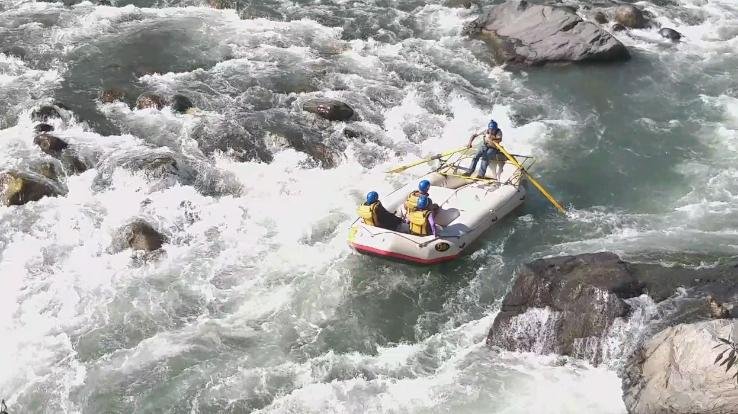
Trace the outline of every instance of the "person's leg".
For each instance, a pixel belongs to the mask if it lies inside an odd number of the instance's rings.
[[[487,148],[482,151],[479,152],[483,154],[482,157],[482,161],[480,165],[479,173],[479,177],[485,177],[488,166],[490,159],[494,154],[494,150],[492,149]]]
[[[475,169],[480,158],[484,157],[485,150],[483,147],[473,158],[471,163],[467,170],[463,175],[471,175],[471,174]]]

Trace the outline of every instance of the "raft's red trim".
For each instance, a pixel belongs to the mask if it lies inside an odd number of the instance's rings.
[[[367,246],[352,242],[350,242],[352,247],[358,251],[370,254],[398,259],[426,265],[436,264],[452,260],[458,257],[458,255],[454,255],[436,258],[434,259],[424,259],[379,249]]]

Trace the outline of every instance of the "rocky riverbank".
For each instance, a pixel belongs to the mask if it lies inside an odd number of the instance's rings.
[[[615,253],[598,253],[540,259],[522,266],[488,334],[487,344],[509,350],[564,355],[590,360],[594,364],[600,364],[613,357],[610,346],[613,328],[627,322],[635,310],[629,301],[640,296],[658,304],[670,301],[668,310],[647,320],[647,332],[628,348],[636,351],[615,356],[624,362],[619,370],[623,381],[623,397],[629,411],[637,413],[670,412],[732,412],[738,405],[738,384],[736,380],[736,352],[730,353],[738,333],[735,306],[738,302],[738,267],[731,265],[700,269],[623,262]],[[724,360],[714,362],[717,354],[715,346],[721,344],[725,347]],[[679,301],[671,300],[678,295]]]

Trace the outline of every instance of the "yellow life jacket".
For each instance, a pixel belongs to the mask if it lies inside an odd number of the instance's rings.
[[[415,190],[409,194],[404,204],[406,212],[410,213],[417,210],[417,202],[421,194],[420,190]],[[433,205],[432,199],[428,196],[428,201],[429,207]]]
[[[370,205],[363,204],[359,206],[357,210],[358,214],[366,225],[377,226],[378,220],[376,214],[376,209],[379,204],[379,200]]]
[[[432,212],[429,210],[415,210],[407,215],[409,223],[409,227],[410,233],[414,235],[425,236],[432,234],[432,230],[430,228],[430,224],[428,218]]]

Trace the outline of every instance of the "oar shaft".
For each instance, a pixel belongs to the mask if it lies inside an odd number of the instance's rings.
[[[517,160],[517,159],[504,149],[501,145],[497,143],[493,143],[498,150],[513,164],[524,172],[525,172],[529,180],[554,207],[561,213],[565,213],[565,210],[553,197],[540,183],[531,176]]]
[[[467,147],[463,147],[457,149],[442,153],[434,155],[430,157],[416,161],[411,163],[396,167],[386,172],[395,173],[400,172],[412,167],[434,160],[439,159],[444,157],[467,149]]]

